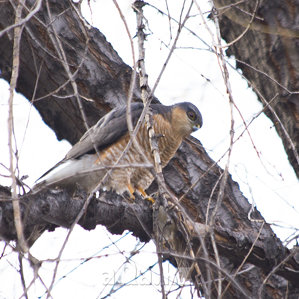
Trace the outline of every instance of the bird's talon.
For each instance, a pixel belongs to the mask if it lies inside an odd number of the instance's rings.
[[[153,205],[155,202],[154,198],[150,197],[152,196],[147,196],[149,197],[145,197],[144,199],[150,201]]]

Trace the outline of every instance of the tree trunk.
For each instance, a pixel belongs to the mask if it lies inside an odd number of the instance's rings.
[[[241,35],[250,23],[254,14],[254,19],[245,35],[236,42],[231,45],[227,51],[227,55],[234,55],[237,60],[237,67],[241,69],[249,84],[257,94],[259,99],[265,107],[271,102],[270,107],[265,108],[265,113],[272,121],[278,133],[282,140],[290,162],[296,173],[299,179],[299,56],[299,32],[298,27],[299,1],[295,0],[282,1],[278,0],[262,0],[257,3],[256,1],[244,1],[236,5],[232,5],[238,0],[215,0],[214,2],[219,13],[221,36],[229,43]],[[256,11],[254,7],[258,4]]]
[[[163,171],[167,186],[177,198],[182,198],[179,212],[172,212],[176,209],[165,212],[172,229],[165,239],[169,244],[163,248],[164,257],[177,264],[188,245],[195,256],[184,257],[188,266],[199,267],[201,273],[199,289],[208,297],[216,292],[220,269],[224,287],[229,287],[222,298],[256,298],[257,291],[262,290],[263,298],[283,298],[288,291],[289,298],[296,298],[299,293],[299,266],[292,252],[285,248],[256,209],[250,216],[259,221],[249,221],[248,216],[251,206],[241,193],[238,186],[229,175],[224,190],[224,196],[215,216],[215,220],[211,227],[205,225],[207,210],[210,216],[216,207],[220,190],[219,185],[223,172],[209,157],[197,139],[189,138],[182,145],[175,156]],[[126,103],[132,71],[121,59],[97,29],[87,27],[79,16],[71,1],[49,1],[50,15],[44,2],[37,14],[27,21],[22,34],[19,75],[17,90],[35,105],[45,121],[55,132],[59,140],[63,138],[74,144],[86,129],[82,114],[83,110],[89,127],[114,106]],[[92,229],[98,224],[103,224],[113,233],[120,233],[128,228],[144,242],[154,238],[152,209],[149,204],[141,200],[134,203],[128,203],[114,193],[102,193],[102,201],[92,200],[79,223],[86,229]],[[85,202],[86,194],[79,191],[74,196],[63,191],[46,190],[42,193],[36,194],[30,193],[20,197],[25,232],[27,239],[36,231],[51,230],[58,226],[70,227]],[[0,202],[0,234],[4,240],[17,240],[13,220],[10,192],[2,187],[0,196],[6,200]],[[0,61],[1,77],[10,81],[12,61],[12,30],[0,36]],[[14,24],[14,10],[9,2],[1,2],[0,7],[0,31]],[[205,293],[204,285],[210,277],[213,281],[210,293]],[[198,283],[198,272],[191,270],[194,283]],[[139,100],[139,88],[134,88],[133,99]],[[221,270],[215,261],[218,251],[221,262]],[[150,188],[149,193],[158,190],[155,181]],[[234,276],[235,272],[244,261],[242,272]],[[183,220],[179,223],[174,221],[179,213]],[[188,229],[186,240],[181,223]],[[68,71],[63,59],[64,53],[70,70]],[[33,1],[25,2],[29,8],[33,5]],[[214,239],[217,244],[217,253],[213,245]],[[166,227],[161,219],[161,230]]]

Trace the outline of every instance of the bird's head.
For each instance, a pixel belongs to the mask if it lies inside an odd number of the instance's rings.
[[[175,127],[182,137],[185,137],[202,127],[203,122],[201,114],[196,106],[191,103],[187,102],[183,102],[181,103],[176,104],[173,106],[172,117],[172,123],[174,127]]]

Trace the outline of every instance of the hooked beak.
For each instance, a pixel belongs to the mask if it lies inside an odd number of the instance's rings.
[[[201,125],[199,124],[195,124],[192,129],[192,132],[194,132],[198,130],[200,127],[201,129]]]

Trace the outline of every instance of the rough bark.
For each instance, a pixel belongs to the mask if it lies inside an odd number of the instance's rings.
[[[101,33],[92,27],[88,29],[68,1],[53,1],[49,1],[52,17],[50,18],[44,4],[38,14],[27,22],[22,35],[19,78],[17,88],[29,100],[33,102],[45,121],[55,132],[59,139],[67,139],[72,143],[76,142],[85,130],[84,123],[72,85],[60,59],[58,51],[50,38],[54,28],[62,44],[77,85],[88,124],[92,125],[104,114],[112,108],[126,101],[131,75],[131,69],[125,65]],[[263,218],[256,209],[251,216],[261,221],[250,221],[247,217],[251,207],[241,193],[237,184],[229,177],[225,189],[223,201],[216,215],[215,224],[211,229],[215,237],[223,269],[232,275],[250,250],[245,266],[254,265],[254,267],[236,278],[224,297],[235,298],[254,296],[269,272],[274,271],[262,289],[264,298],[282,298],[288,288],[289,299],[299,295],[299,266],[294,257],[275,235],[268,224],[262,226]],[[181,201],[182,208],[194,223],[205,224],[207,209],[212,213],[216,205],[219,190],[214,188],[223,172],[209,157],[198,140],[191,138],[185,141],[174,158],[164,170],[167,187],[179,198],[184,195]],[[112,193],[104,193],[101,200],[93,200],[79,223],[86,229],[92,229],[98,224],[103,224],[113,233],[120,233],[127,228],[142,240],[152,239],[152,213],[151,206],[141,201],[130,203]],[[69,227],[82,207],[85,197],[81,192],[72,197],[64,191],[47,190],[39,195],[29,194],[19,198],[23,213],[26,236],[29,237],[36,227],[42,230],[50,230],[58,226]],[[7,240],[15,240],[16,236],[13,224],[11,203],[9,199],[9,192],[2,188],[0,207],[0,235]],[[9,81],[11,68],[12,31],[0,36],[0,61],[1,77]],[[206,246],[210,254],[207,261],[199,244],[199,236],[195,234],[192,240],[194,251],[204,276],[205,263],[213,264],[214,256],[209,233],[204,236]],[[0,7],[0,31],[14,23],[14,10],[9,2],[1,2]],[[148,192],[153,192],[157,190],[154,182]],[[135,88],[134,99],[138,99],[139,90]],[[217,279],[217,268],[212,265],[214,274]],[[165,252],[165,256],[175,254],[171,251]],[[32,5],[32,1],[27,1],[28,6]],[[224,284],[230,281],[228,277]],[[284,261],[279,267],[275,267]]]
[[[132,231],[134,235],[142,241],[146,242],[150,240],[152,231],[152,214],[149,201],[139,200],[133,202],[124,200],[124,198],[111,192],[107,192],[102,194],[99,198],[92,200],[83,216],[78,223],[82,227],[87,230],[93,229],[99,224],[104,225],[112,234],[121,234],[126,229]],[[41,232],[47,230],[51,231],[60,226],[70,228],[74,220],[83,206],[87,196],[85,192],[81,190],[77,190],[75,194],[70,194],[66,190],[58,189],[53,190],[45,190],[36,194],[29,193],[23,196],[20,202],[23,216],[24,234],[29,241],[35,241],[35,232],[39,236]],[[16,232],[14,227],[13,214],[9,189],[1,188],[0,192],[2,200],[7,201],[1,204],[1,210],[3,214],[1,218],[0,231],[1,237],[6,240],[16,240]]]
[[[299,12],[299,0],[293,0],[284,1],[276,0],[261,0],[256,11],[254,20],[245,35],[229,47],[226,54],[235,56],[238,61],[236,66],[240,68],[254,90],[259,90],[258,97],[264,106],[275,97],[275,100],[271,104],[273,111],[269,108],[264,111],[272,121],[278,133],[282,140],[290,162],[299,178],[299,162],[298,158],[299,148],[299,54],[298,48],[299,46],[298,16]],[[228,43],[240,36],[250,22],[251,17],[254,12],[256,1],[244,1],[236,5],[232,5],[238,0],[216,0],[214,1],[219,13],[221,35]],[[277,115],[281,122],[277,119]]]

